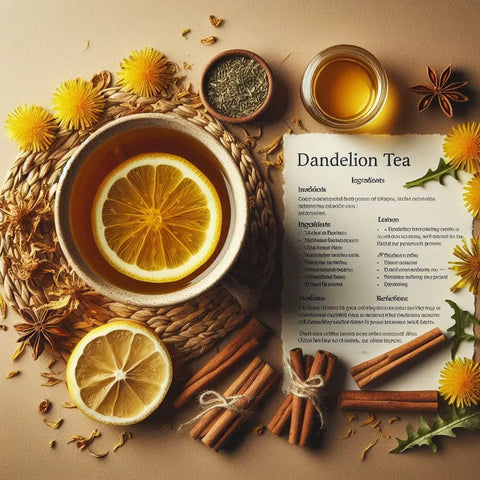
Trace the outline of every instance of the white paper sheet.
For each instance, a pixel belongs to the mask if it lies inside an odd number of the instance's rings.
[[[447,262],[456,260],[452,253],[455,245],[472,236],[472,218],[464,206],[462,196],[466,175],[458,180],[450,176],[443,177],[443,184],[432,180],[423,186],[406,189],[404,183],[423,176],[429,169],[435,170],[442,155],[443,135],[404,135],[400,136],[327,134],[305,134],[284,136],[285,182],[284,288],[282,298],[282,336],[285,357],[293,347],[301,347],[306,354],[321,348],[336,354],[345,369],[392,349],[435,327],[445,332],[452,323],[453,309],[444,301],[449,298],[466,310],[474,312],[474,297],[465,289],[454,294],[449,289],[458,279]],[[377,385],[383,389],[437,389],[440,370],[451,355],[448,345],[416,363],[414,367]],[[473,346],[469,343],[463,345],[457,356],[472,356]],[[344,388],[357,388],[348,373]]]

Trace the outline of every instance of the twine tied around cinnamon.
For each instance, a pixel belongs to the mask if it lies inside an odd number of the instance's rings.
[[[250,410],[238,407],[236,404],[239,400],[246,398],[250,398],[245,395],[224,396],[218,392],[213,390],[207,390],[200,395],[198,399],[199,404],[202,410],[199,414],[187,421],[181,424],[178,428],[179,431],[186,426],[194,423],[201,418],[208,412],[216,408],[221,408],[232,411],[241,416],[247,416],[252,413]]]
[[[289,359],[287,361],[287,371],[289,375],[290,386],[289,387],[289,392],[298,397],[305,398],[311,400],[320,418],[320,428],[324,428],[325,424],[322,404],[324,399],[328,396],[325,390],[326,386],[326,382],[324,376],[319,374],[313,376],[305,380],[301,379],[294,370]]]

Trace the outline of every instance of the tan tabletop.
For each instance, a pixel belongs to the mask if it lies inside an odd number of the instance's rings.
[[[156,48],[174,62],[191,64],[192,68],[185,73],[196,89],[203,65],[216,53],[229,48],[245,48],[260,54],[270,64],[278,85],[283,87],[285,106],[275,122],[265,128],[263,140],[285,131],[287,123],[298,116],[309,131],[325,131],[306,114],[299,97],[299,81],[306,65],[317,52],[337,43],[350,43],[365,47],[377,56],[386,69],[398,97],[395,117],[382,133],[445,133],[460,121],[478,119],[478,100],[473,101],[450,121],[436,107],[420,115],[416,113],[417,96],[407,91],[412,84],[426,82],[426,65],[439,71],[450,63],[469,81],[472,91],[479,90],[480,1],[341,0],[235,1],[71,0],[0,0],[0,123],[18,105],[37,104],[49,107],[53,91],[65,80],[78,77],[87,78],[104,69],[117,73],[120,61],[133,49]],[[64,383],[51,388],[40,386],[49,358],[46,354],[34,363],[29,352],[14,363],[11,359],[17,336],[13,326],[19,319],[11,310],[5,322],[9,330],[0,332],[0,479],[152,478],[195,479],[319,478],[356,479],[478,478],[478,433],[459,430],[457,438],[441,438],[436,456],[426,446],[397,456],[387,452],[396,446],[395,437],[405,438],[405,424],[417,425],[417,415],[401,415],[400,421],[388,426],[389,414],[377,415],[392,439],[381,438],[362,463],[360,453],[378,434],[369,427],[359,427],[352,438],[341,440],[350,425],[339,411],[329,413],[321,445],[315,450],[292,446],[267,432],[258,437],[248,432],[234,449],[216,454],[184,432],[168,431],[163,425],[184,420],[197,411],[190,407],[174,418],[161,411],[139,425],[129,427],[134,437],[122,448],[100,460],[66,442],[74,435],[88,435],[97,427],[102,435],[94,443],[95,451],[111,450],[125,429],[98,425],[78,412],[60,407],[69,397]],[[262,357],[281,369],[281,320],[279,310],[279,281],[276,277],[257,316],[276,332],[261,351]],[[4,179],[19,150],[3,133],[0,137],[0,173]],[[36,407],[46,397],[54,404],[48,419],[65,418],[60,430],[52,430],[44,425]],[[283,174],[274,171],[272,187],[279,216],[281,212]],[[278,391],[261,411],[258,423],[267,421],[282,398]],[[217,31],[207,22],[210,13],[226,19]],[[219,42],[210,46],[201,45],[200,38],[216,34]],[[16,368],[22,373],[9,381],[5,375]],[[192,29],[186,40],[180,35],[184,28]],[[63,379],[64,365],[58,367]],[[56,448],[48,447],[55,438]]]

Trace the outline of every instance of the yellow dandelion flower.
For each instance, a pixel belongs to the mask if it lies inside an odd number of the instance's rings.
[[[470,238],[470,246],[468,245],[466,240],[463,238],[463,245],[455,245],[453,255],[460,259],[460,261],[450,262],[451,266],[450,269],[456,272],[461,278],[456,284],[451,287],[451,291],[454,292],[464,287],[468,286],[470,292],[476,294],[478,290],[478,286],[480,281],[480,262],[479,237]]]
[[[443,150],[448,162],[452,164],[455,169],[462,169],[473,174],[480,173],[480,122],[467,122],[452,128],[450,132],[445,138],[443,145]]]
[[[105,101],[99,89],[94,87],[92,83],[76,78],[65,82],[58,88],[54,94],[52,102],[53,108],[55,112],[55,116],[61,127],[69,129],[85,129],[94,125],[97,121],[104,107]]]
[[[120,65],[121,69],[118,73],[118,84],[125,90],[140,96],[148,97],[156,95],[160,93],[164,93],[173,82],[173,75],[175,71],[175,66],[169,62],[161,53],[149,47],[142,50],[133,50],[130,54],[128,58],[123,60]]]
[[[480,212],[480,176],[474,175],[465,186],[463,196],[464,202],[467,209],[472,215],[473,217],[477,217]]]
[[[55,137],[56,124],[53,115],[41,106],[31,105],[25,105],[18,107],[7,116],[5,126],[8,137],[12,140],[16,142],[19,148],[24,151],[31,151],[36,152],[46,150],[51,144]]]
[[[447,402],[461,408],[476,405],[480,402],[480,365],[471,359],[465,358],[458,358],[454,360],[447,362],[440,374],[439,389],[440,394]]]

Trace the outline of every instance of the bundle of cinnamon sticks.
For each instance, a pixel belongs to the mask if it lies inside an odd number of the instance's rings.
[[[207,364],[192,376],[183,386],[180,393],[174,402],[175,408],[179,409],[191,398],[200,392],[206,389],[234,366],[244,359],[259,346],[259,340],[269,331],[257,318],[253,317],[234,338],[230,341],[214,356],[210,360]]]
[[[253,412],[278,379],[278,374],[271,366],[259,357],[255,357],[245,369],[223,393],[223,398],[228,400],[235,396],[230,408],[216,407],[205,412],[190,431],[190,436],[195,439],[199,439],[215,451],[219,450],[238,430],[248,416],[248,412]]]
[[[307,446],[311,444],[316,425],[319,421],[319,416],[313,400],[290,392],[284,399],[284,400],[266,427],[274,434],[280,436],[289,423],[289,432],[288,441],[292,444],[298,444],[302,446]],[[328,385],[332,377],[336,363],[336,356],[328,352],[319,350],[314,357],[310,355],[303,355],[302,349],[296,348],[290,351],[290,359],[291,367],[298,379],[302,382],[319,376],[323,379],[322,394],[323,399],[328,391]]]

